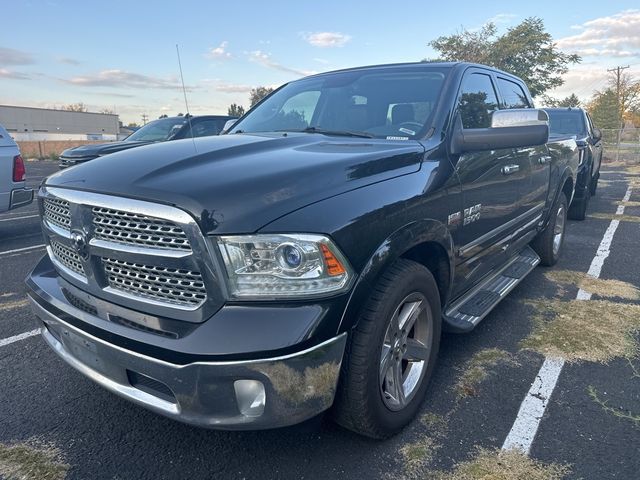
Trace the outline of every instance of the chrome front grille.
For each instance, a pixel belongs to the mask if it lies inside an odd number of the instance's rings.
[[[49,254],[56,268],[65,279],[88,294],[140,312],[197,322],[205,320],[224,303],[223,292],[214,273],[215,269],[206,240],[192,216],[176,207],[133,199],[55,187],[43,186],[39,193],[42,204],[44,233],[47,240]]]
[[[201,274],[195,271],[147,265],[106,258],[101,258],[109,286],[113,289],[121,291],[131,295],[148,298],[159,302],[191,307],[197,307],[206,300],[206,290]]]
[[[102,240],[137,246],[171,250],[190,251],[191,247],[186,235],[182,228],[172,222],[139,214],[101,207],[93,207],[94,238]]]
[[[70,248],[51,238],[50,244],[52,253],[57,261],[70,270],[84,277],[85,277],[85,272],[79,255]]]
[[[69,202],[67,201],[51,197],[52,198],[45,198],[43,203],[44,211],[44,217],[49,223],[65,230],[70,230],[71,221],[70,216],[70,209]]]

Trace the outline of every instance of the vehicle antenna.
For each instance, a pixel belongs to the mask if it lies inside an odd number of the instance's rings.
[[[186,91],[181,63],[179,48],[178,44],[176,44],[176,50],[179,68],[185,104],[187,114],[186,115],[187,121],[189,125],[189,128],[195,152],[197,153],[197,149],[193,131],[191,121],[191,117],[188,104]]]

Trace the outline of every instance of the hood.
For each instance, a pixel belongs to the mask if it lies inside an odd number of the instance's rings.
[[[152,145],[110,155],[48,177],[46,185],[110,194],[173,205],[190,212],[205,233],[250,233],[286,214],[310,204],[347,191],[419,170],[425,149],[418,141],[392,141],[373,139],[330,137],[319,134],[258,135],[238,134],[175,141]]]
[[[77,158],[96,157],[132,148],[149,144],[151,142],[131,141],[121,141],[119,142],[113,142],[101,144],[89,144],[76,147],[70,148],[62,152],[61,156],[71,158]]]

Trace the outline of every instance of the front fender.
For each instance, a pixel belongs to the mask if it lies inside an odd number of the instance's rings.
[[[381,243],[365,264],[356,282],[346,307],[338,329],[339,333],[350,330],[356,325],[359,312],[362,306],[368,299],[375,284],[380,275],[392,264],[405,253],[418,245],[428,242],[435,243],[442,247],[448,256],[449,278],[453,278],[454,256],[454,247],[453,240],[446,226],[437,220],[429,219],[423,219],[408,224],[395,231]],[[448,298],[449,291],[445,294]]]

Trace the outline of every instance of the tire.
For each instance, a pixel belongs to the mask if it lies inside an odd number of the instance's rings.
[[[333,410],[334,419],[343,427],[365,436],[377,439],[387,438],[398,432],[414,418],[425,396],[437,357],[441,331],[441,311],[438,287],[432,274],[423,266],[413,261],[398,259],[378,280],[369,299],[359,315],[358,322],[350,335],[342,365],[340,381]],[[411,330],[404,333],[401,325],[396,331],[393,320],[399,318],[399,325],[412,324]],[[396,387],[398,375],[403,376],[402,395]],[[411,390],[412,383],[406,375],[410,372],[418,378]],[[405,316],[410,318],[405,322],[401,321]],[[393,332],[400,334],[394,338]]]
[[[541,258],[541,264],[544,266],[552,266],[556,264],[560,256],[564,242],[567,216],[567,199],[564,193],[560,193],[551,211],[550,218],[548,223],[544,230],[540,232],[536,238],[532,241],[531,246]]]
[[[592,186],[588,185],[584,187],[583,197],[579,200],[574,199],[568,211],[568,219],[582,221],[586,218],[586,213],[591,195],[590,188]]]

